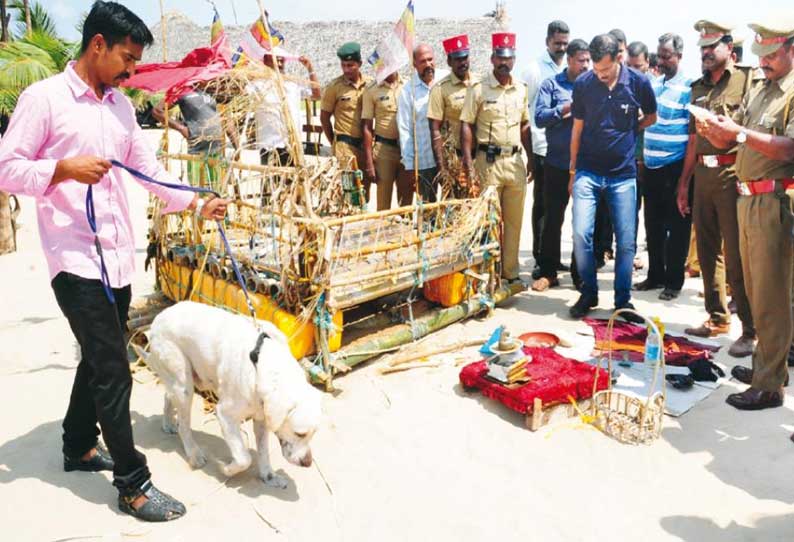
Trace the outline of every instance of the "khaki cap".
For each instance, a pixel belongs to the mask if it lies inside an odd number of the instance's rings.
[[[779,22],[774,22],[761,24],[757,23],[753,23],[748,25],[756,34],[751,48],[753,53],[760,57],[768,55],[777,51],[789,38],[794,37],[794,21],[790,20],[782,20]]]
[[[700,37],[697,45],[700,47],[706,47],[711,46],[717,43],[726,35],[730,35],[733,30],[733,26],[702,19],[694,23],[694,29],[700,33]]]

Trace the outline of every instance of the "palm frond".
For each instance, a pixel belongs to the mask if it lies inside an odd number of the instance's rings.
[[[19,90],[0,88],[0,116],[10,116],[13,112],[16,106],[20,94]]]
[[[31,31],[39,31],[56,37],[57,31],[55,21],[41,3],[35,1],[30,3]],[[15,23],[14,35],[18,39],[24,37],[27,32],[24,9],[24,3],[20,0],[12,0],[8,5],[8,9],[17,13],[13,19]]]
[[[36,82],[51,76],[59,72],[58,66],[48,52],[28,43],[22,42],[12,42],[0,47],[0,88],[19,91]]]
[[[32,45],[46,52],[52,59],[56,66],[58,71],[62,71],[68,62],[73,59],[72,44],[67,43],[55,36],[39,30],[35,30],[34,32],[22,38],[20,42]]]

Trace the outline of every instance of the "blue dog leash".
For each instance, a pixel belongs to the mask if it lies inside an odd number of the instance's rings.
[[[100,260],[100,272],[102,285],[107,297],[111,304],[115,304],[115,299],[110,282],[97,229],[95,209],[93,198],[93,185],[89,185],[86,196],[86,216],[90,227],[94,235],[94,244]],[[172,189],[202,194],[211,194],[220,198],[220,194],[211,189],[159,181],[116,160],[110,160],[112,165],[126,171],[135,177],[145,182]],[[237,280],[245,296],[247,305],[252,318],[256,321],[255,311],[247,288],[242,276],[237,262],[233,254],[221,220],[215,220],[227,254],[231,262]]]

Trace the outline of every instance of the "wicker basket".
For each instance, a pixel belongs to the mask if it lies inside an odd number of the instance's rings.
[[[623,313],[631,313],[639,315],[648,323],[654,333],[661,336],[654,322],[642,315],[630,309],[620,309],[613,314],[608,323],[607,335],[609,347],[607,358],[607,369],[611,379],[607,390],[597,391],[599,370],[595,374],[591,412],[594,425],[607,435],[623,443],[632,444],[650,444],[661,435],[666,396],[664,384],[660,391],[655,391],[660,374],[663,382],[665,372],[663,338],[660,350],[660,363],[656,365],[647,398],[641,398],[623,391],[613,389],[611,380],[612,368],[612,335],[615,318]],[[597,366],[601,367],[601,357]]]

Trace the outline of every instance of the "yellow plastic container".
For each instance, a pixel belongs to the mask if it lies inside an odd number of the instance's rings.
[[[423,289],[423,295],[427,300],[438,303],[445,307],[449,307],[459,304],[465,299],[467,292],[467,278],[462,272],[456,272],[426,282]]]
[[[240,287],[235,284],[227,283],[224,294],[222,306],[226,307],[227,309],[238,312],[238,308],[239,298],[238,296],[241,292]],[[247,310],[246,310],[241,314],[247,314]]]
[[[215,280],[210,273],[208,268],[204,271],[199,289],[197,290],[200,294],[198,297],[197,301],[205,304],[212,305],[214,301],[214,290]]]

